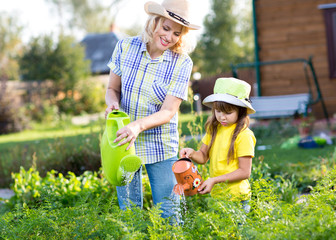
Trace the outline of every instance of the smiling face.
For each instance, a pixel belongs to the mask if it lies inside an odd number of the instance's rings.
[[[161,55],[166,50],[174,46],[179,40],[181,36],[182,30],[182,25],[168,19],[164,18],[161,25],[160,23],[161,21],[158,22],[158,26],[155,31],[153,36],[153,40],[148,46],[148,50],[152,58],[155,58]]]

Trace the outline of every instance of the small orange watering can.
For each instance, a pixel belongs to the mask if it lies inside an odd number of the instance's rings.
[[[173,164],[172,169],[175,175],[176,181],[177,179],[178,184],[175,185],[173,190],[176,194],[181,195],[184,193],[185,196],[191,196],[196,194],[199,186],[200,186],[202,182],[202,178],[198,171],[196,166],[194,165],[190,159],[186,158],[181,158]]]

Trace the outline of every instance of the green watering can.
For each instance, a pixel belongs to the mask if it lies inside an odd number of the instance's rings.
[[[102,137],[101,144],[101,157],[102,161],[103,173],[107,180],[112,184],[117,186],[121,186],[125,185],[131,181],[135,172],[139,169],[142,163],[140,158],[135,155],[135,149],[133,145],[128,151],[126,149],[128,145],[127,143],[121,146],[117,146],[118,143],[113,142],[116,138],[117,131],[126,125],[130,123],[130,119],[128,115],[122,111],[118,111],[114,110],[108,114],[106,121],[106,127]]]

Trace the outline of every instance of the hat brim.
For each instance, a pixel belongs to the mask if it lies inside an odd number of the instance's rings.
[[[242,100],[234,96],[227,94],[214,94],[207,96],[202,103],[206,106],[210,108],[212,108],[213,102],[217,101],[221,101],[235,105],[247,108],[247,112],[248,114],[252,114],[256,112],[252,106],[248,101],[244,100]]]
[[[197,25],[189,23],[191,24],[187,25],[180,21],[170,16],[166,10],[163,6],[155,2],[149,1],[150,2],[146,2],[144,6],[145,12],[148,14],[156,14],[162,16],[175,22],[188,28],[192,30],[199,30],[201,27]]]

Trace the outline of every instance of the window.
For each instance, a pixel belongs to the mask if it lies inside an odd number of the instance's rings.
[[[329,74],[330,78],[336,78],[336,3],[331,3],[333,4],[325,4],[319,5],[319,9],[322,9],[323,11],[325,22],[327,39],[329,70]]]

